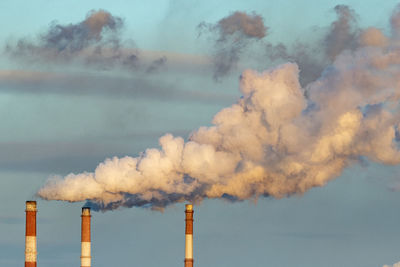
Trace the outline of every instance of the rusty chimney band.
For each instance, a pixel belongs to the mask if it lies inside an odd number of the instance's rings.
[[[186,205],[185,216],[186,227],[185,232],[185,257],[184,264],[185,262],[185,267],[193,267],[193,207],[190,203]]]
[[[88,207],[82,207],[81,224],[81,267],[90,267],[91,265],[91,248],[90,219],[91,221],[90,208]]]
[[[25,244],[25,267],[36,267],[37,265],[37,251],[36,228],[36,222],[37,206],[36,201],[26,201],[26,221]]]

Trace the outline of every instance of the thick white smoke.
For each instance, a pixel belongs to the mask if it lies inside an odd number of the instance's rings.
[[[328,181],[338,176],[346,166],[357,162],[361,157],[384,164],[400,164],[400,152],[397,142],[400,119],[400,47],[396,40],[398,36],[386,37],[379,29],[368,29],[360,35],[360,45],[356,50],[342,52],[315,82],[310,83],[304,90],[300,85],[298,65],[289,63],[261,73],[249,69],[242,74],[240,85],[242,96],[236,104],[222,110],[214,116],[212,127],[202,127],[192,133],[188,141],[168,134],[160,138],[161,149],[148,149],[137,158],[129,157],[107,159],[92,172],[77,174],[70,174],[65,177],[51,177],[37,194],[45,200],[88,201],[95,207],[105,210],[125,206],[143,206],[158,209],[182,200],[199,201],[204,198],[225,198],[233,201],[268,196],[280,198],[295,194],[301,194],[313,187],[325,185]]]

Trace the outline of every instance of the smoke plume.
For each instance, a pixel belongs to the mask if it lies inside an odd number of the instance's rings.
[[[357,24],[357,16],[354,10],[345,5],[338,5],[333,8],[338,18],[331,23],[330,27],[322,34],[318,33],[314,34],[317,40],[313,40],[310,44],[300,41],[296,41],[292,46],[288,47],[281,43],[274,45],[270,43],[266,43],[266,53],[268,58],[275,62],[281,60],[295,62],[299,65],[300,71],[300,83],[304,86],[318,78],[324,69],[334,61],[337,56],[345,50],[353,50],[357,48],[360,43],[368,45],[372,42],[382,42],[379,38],[379,36],[373,37],[373,32],[364,33],[360,40],[360,29]]]
[[[214,55],[213,59],[214,67],[214,79],[218,80],[229,73],[234,66],[238,63],[241,53],[251,40],[260,40],[266,36],[267,28],[264,24],[263,18],[255,13],[251,14],[238,11],[220,20],[215,24],[208,24],[203,22],[198,25],[198,28],[201,32],[205,30],[213,34],[214,42]]]
[[[382,267],[400,267],[400,262],[399,262],[397,263],[396,263],[392,265],[385,265]]]
[[[325,42],[326,52],[327,56],[332,60],[334,60],[338,54],[347,49],[354,49],[357,45],[358,36],[358,32],[356,24],[356,16],[354,10],[345,5],[337,5],[334,9],[338,17],[336,21],[332,23],[330,31],[325,38]]]
[[[38,35],[36,39],[22,38],[14,42],[9,41],[5,48],[5,53],[14,58],[26,62],[33,63],[38,61],[58,63],[77,62],[104,69],[115,67],[131,70],[137,69],[141,66],[139,52],[133,41],[122,37],[122,33],[124,26],[124,20],[118,16],[114,16],[107,11],[101,9],[89,11],[84,20],[78,23],[74,24],[63,25],[56,22],[52,22],[48,29],[43,33]],[[165,64],[167,58],[164,56],[151,64],[147,69],[155,69],[161,64]]]
[[[345,50],[335,58],[334,62],[323,71],[321,77],[302,88],[299,82],[299,70],[297,64],[287,63],[261,73],[251,70],[244,71],[240,80],[240,91],[242,96],[235,104],[218,112],[215,116],[210,127],[201,127],[192,133],[187,140],[167,134],[159,139],[161,149],[148,149],[137,157],[108,158],[92,172],[70,174],[65,177],[51,177],[38,192],[39,196],[46,200],[88,201],[92,207],[104,210],[126,207],[139,206],[161,209],[176,202],[187,201],[198,202],[205,198],[224,198],[231,201],[238,201],[266,196],[280,198],[303,193],[312,188],[322,186],[339,175],[347,166],[365,160],[386,164],[400,164],[400,151],[398,145],[400,118],[400,47],[394,36],[389,38],[375,29],[364,34],[383,37],[384,42],[370,42],[351,50]],[[398,25],[392,23],[392,28]]]

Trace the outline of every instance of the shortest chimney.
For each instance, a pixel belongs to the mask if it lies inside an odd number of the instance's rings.
[[[90,223],[91,217],[90,212],[90,208],[88,207],[82,207],[81,224],[81,267],[90,267],[91,265],[91,242]]]
[[[25,244],[25,267],[36,267],[37,265],[37,251],[36,228],[36,222],[37,206],[36,201],[26,201],[26,221]]]
[[[186,207],[185,213],[186,217],[185,220],[186,224],[185,237],[185,255],[184,266],[187,267],[193,267],[193,207],[191,204],[187,204]]]

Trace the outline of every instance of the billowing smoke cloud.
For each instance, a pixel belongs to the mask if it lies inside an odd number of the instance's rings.
[[[64,63],[70,61],[76,61],[105,69],[110,68],[115,66],[126,69],[137,69],[140,65],[139,51],[135,46],[132,40],[123,39],[122,35],[122,31],[124,27],[124,20],[104,10],[92,10],[87,15],[85,19],[79,23],[64,25],[54,22],[49,27],[47,31],[37,36],[36,40],[31,40],[27,38],[20,39],[15,42],[10,42],[6,45],[5,50],[6,54],[17,59],[30,62],[43,61],[47,62]],[[159,59],[165,64],[166,58],[164,57]],[[153,63],[149,68],[155,68]]]
[[[40,197],[51,200],[80,201],[88,200],[92,206],[105,210],[120,207],[142,206],[159,209],[180,201],[200,201],[204,198],[223,198],[233,201],[237,201],[265,196],[280,198],[296,194],[301,194],[313,187],[322,186],[340,174],[346,166],[358,162],[361,158],[385,164],[400,164],[400,156],[397,141],[400,119],[399,91],[400,77],[400,47],[389,38],[386,46],[362,46],[353,51],[347,50],[338,55],[332,65],[325,69],[321,77],[307,86],[307,99],[298,79],[299,70],[296,64],[285,64],[273,69],[260,73],[250,70],[244,72],[240,81],[240,90],[243,96],[234,104],[215,115],[212,127],[202,127],[192,133],[188,141],[168,134],[160,138],[160,149],[149,149],[137,157],[111,158],[98,165],[95,171],[78,174],[70,174],[65,177],[53,177],[37,192]]]
[[[345,50],[354,50],[359,46],[360,40],[360,30],[357,24],[357,16],[354,10],[345,5],[338,5],[333,8],[338,18],[332,23],[327,31],[319,36],[317,32],[317,39],[310,43],[305,43],[297,40],[290,48],[281,43],[274,45],[270,43],[266,43],[266,49],[267,57],[273,61],[288,61],[295,62],[299,65],[300,71],[300,83],[304,86],[318,78],[323,70],[335,60],[335,58]],[[382,42],[379,38],[379,36],[373,37],[373,32],[367,32],[362,37],[361,43],[368,45],[372,42]]]
[[[385,265],[382,267],[400,267],[400,262],[399,262],[397,263],[396,263],[392,265]]]
[[[65,177],[51,177],[37,193],[41,198],[49,200],[86,201],[95,208],[103,210],[114,209],[123,206],[127,207],[138,206],[160,209],[177,202],[186,201],[198,202],[205,198],[222,198],[232,201],[238,201],[266,196],[280,198],[303,193],[312,188],[322,186],[339,175],[348,165],[367,160],[385,164],[400,164],[399,140],[400,112],[400,47],[395,36],[387,37],[377,29],[369,28],[362,33],[364,44],[353,50],[344,50],[322,74],[318,79],[302,88],[299,82],[299,70],[296,64],[288,63],[261,73],[251,70],[244,71],[240,80],[240,89],[242,96],[236,103],[216,114],[210,127],[201,127],[190,135],[188,140],[167,134],[159,139],[161,149],[148,149],[137,157],[108,158],[92,172],[70,174]],[[396,32],[397,24],[391,23],[392,32]]]
[[[214,40],[214,79],[218,80],[229,73],[234,66],[238,63],[241,53],[251,40],[259,40],[265,37],[267,33],[267,27],[264,25],[263,18],[255,13],[251,14],[238,11],[220,20],[215,24],[209,24],[202,22],[198,27],[201,32],[206,30],[214,34],[213,36]]]

